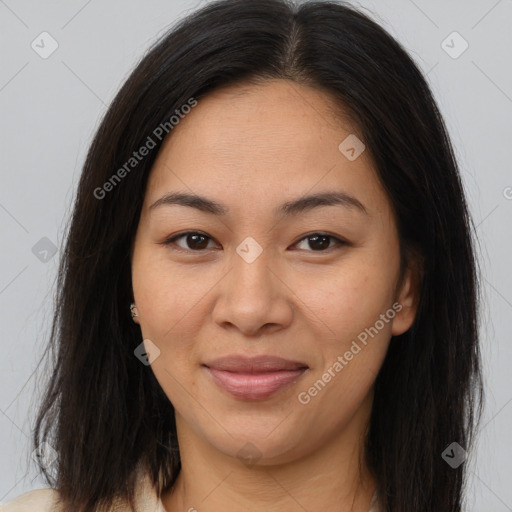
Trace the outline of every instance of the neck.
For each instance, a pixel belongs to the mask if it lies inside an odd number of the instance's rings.
[[[320,446],[308,446],[307,452],[294,456],[289,456],[287,461],[277,463],[271,459],[256,460],[252,465],[242,463],[238,458],[226,455],[189,429],[181,416],[176,412],[176,422],[180,447],[182,467],[174,486],[162,495],[162,502],[167,512],[198,511],[218,512],[228,510],[283,512],[294,512],[298,510],[321,510],[327,512],[367,512],[375,489],[375,482],[362,457],[364,438],[360,433],[365,430],[362,426],[369,417],[369,408],[363,407],[337,437],[327,440],[323,438]]]

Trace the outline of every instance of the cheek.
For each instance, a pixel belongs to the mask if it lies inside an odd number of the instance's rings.
[[[135,253],[132,269],[133,292],[141,319],[141,326],[160,338],[187,315],[196,304],[200,308],[200,300],[207,292],[208,288],[207,283],[197,278],[197,273],[189,269],[185,271],[177,266],[171,266],[162,248],[155,249],[141,248],[139,253]]]
[[[391,335],[392,320],[395,314],[392,305],[390,290],[383,269],[362,264],[360,268],[341,273],[334,279],[310,292],[309,299],[312,311],[321,322],[317,322],[321,331],[317,348],[322,353],[309,379],[305,383],[298,398],[301,404],[307,404],[305,409],[316,416],[313,426],[320,428],[324,425],[347,421],[358,410],[370,391],[386,355]]]
[[[137,304],[142,339],[150,340],[158,347],[159,355],[151,364],[151,369],[169,399],[172,399],[171,393],[177,386],[175,379],[179,382],[184,379],[180,369],[186,368],[187,348],[186,340],[178,339],[177,335],[181,320],[185,317],[187,306],[187,294],[180,290],[179,281],[165,272],[155,259],[149,257],[141,250],[134,258],[132,269],[132,279],[134,298]]]
[[[191,392],[195,386],[194,381],[195,375],[191,364],[196,358],[194,354],[195,347],[194,343],[195,335],[199,326],[193,323],[201,304],[196,296],[198,291],[189,289],[182,276],[164,270],[156,264],[148,264],[139,268],[139,278],[137,283],[134,279],[134,293],[137,301],[140,317],[141,332],[144,339],[149,339],[155,343],[160,350],[159,357],[152,362],[151,369],[165,394],[174,406],[178,408],[186,406],[186,401],[183,397],[188,395],[184,390]]]
[[[304,282],[297,293],[308,307],[323,327],[329,337],[335,337],[340,342],[356,336],[364,329],[374,324],[380,314],[385,312],[391,304],[391,282],[388,275],[389,270],[359,258],[358,262],[348,263],[322,280],[315,280],[315,284]]]

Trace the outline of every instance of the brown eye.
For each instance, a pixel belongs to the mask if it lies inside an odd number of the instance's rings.
[[[165,240],[162,244],[168,246],[177,246],[178,250],[182,250],[192,252],[201,252],[212,247],[208,247],[208,242],[214,240],[204,233],[193,231],[189,231],[175,235]],[[339,246],[348,245],[348,243],[333,235],[325,233],[313,233],[302,238],[296,245],[302,243],[306,243],[307,247],[302,247],[301,250],[305,250],[311,252],[325,252],[337,245]],[[184,243],[176,243],[183,238]],[[331,245],[334,240],[335,244]]]
[[[324,252],[328,249],[332,248],[330,245],[331,241],[336,241],[338,245],[344,245],[347,243],[342,240],[332,235],[320,233],[314,233],[307,236],[300,240],[299,243],[303,243],[303,241],[307,241],[307,246],[310,248],[304,250],[310,250],[316,252]]]
[[[163,242],[164,245],[171,245],[175,244],[180,248],[185,250],[194,251],[198,252],[208,248],[208,241],[212,239],[206,235],[199,232],[190,231],[188,232],[182,233],[174,236],[168,239]],[[176,243],[176,241],[184,238],[185,242],[185,246]]]
[[[188,234],[185,239],[187,244],[190,248],[195,249],[205,249],[208,244],[205,236],[200,234]]]
[[[331,237],[330,237],[326,235],[314,235],[316,236],[308,237],[309,242],[309,246],[314,250],[321,250],[329,248],[331,240]]]

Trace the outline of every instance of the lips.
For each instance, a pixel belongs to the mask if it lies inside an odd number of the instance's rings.
[[[276,371],[291,370],[296,370],[309,367],[305,363],[293,361],[274,356],[266,356],[248,357],[233,355],[213,360],[205,364],[205,366],[218,370],[240,373],[260,373]]]
[[[304,363],[273,356],[260,356],[251,358],[233,355],[210,361],[204,365],[215,383],[224,391],[237,398],[247,400],[260,400],[268,398],[279,390],[297,381],[309,367]]]

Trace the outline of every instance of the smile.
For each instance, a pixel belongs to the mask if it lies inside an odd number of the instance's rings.
[[[224,391],[238,399],[249,400],[262,400],[268,398],[278,391],[297,381],[308,368],[303,368],[292,370],[281,370],[256,373],[240,372],[242,373],[205,367],[215,383]]]

